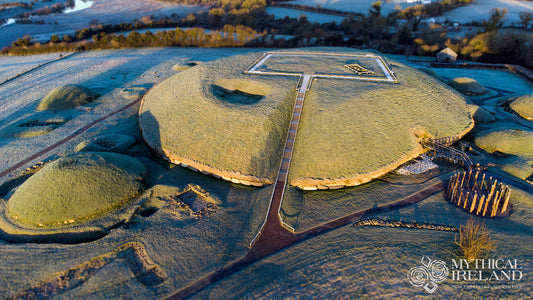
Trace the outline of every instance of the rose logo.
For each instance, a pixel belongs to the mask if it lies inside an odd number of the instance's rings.
[[[416,266],[410,269],[408,273],[408,277],[409,281],[413,286],[418,287],[422,287],[430,294],[434,292],[438,287],[437,283],[441,282],[445,280],[449,274],[449,271],[447,267],[445,262],[438,260],[433,260],[428,257],[423,256],[421,260],[422,266]]]

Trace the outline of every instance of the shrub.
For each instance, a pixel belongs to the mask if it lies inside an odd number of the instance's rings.
[[[460,247],[463,257],[468,260],[477,259],[493,250],[495,245],[490,237],[490,231],[485,224],[475,220],[473,216],[468,220],[466,225],[461,225],[459,232],[459,242],[456,236],[455,243]]]

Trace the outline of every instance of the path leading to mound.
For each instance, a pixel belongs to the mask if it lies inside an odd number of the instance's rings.
[[[259,238],[255,243],[246,256],[227,265],[219,270],[212,273],[184,288],[167,298],[171,300],[178,299],[184,299],[200,291],[209,285],[217,282],[243,269],[267,256],[275,253],[290,246],[308,239],[317,236],[359,220],[366,216],[396,210],[413,204],[419,202],[436,193],[444,190],[444,185],[442,181],[438,179],[434,179],[435,182],[430,186],[403,199],[388,204],[359,211],[312,228],[297,234],[292,233],[283,227],[279,218],[275,213],[270,213],[276,210],[276,206],[282,203],[272,202],[269,212],[269,216],[262,232]]]
[[[287,231],[288,228],[294,231],[290,225],[284,223],[280,215],[281,205],[287,183],[288,175],[298,129],[300,118],[302,112],[305,95],[309,88],[313,79],[313,75],[303,75],[299,82],[298,91],[293,109],[292,118],[286,138],[283,154],[273,191],[271,196],[269,209],[265,220],[262,225],[260,230],[249,245],[252,246],[266,233],[263,232],[267,231],[271,233],[268,234],[278,234],[281,232]]]
[[[359,220],[365,216],[395,210],[418,202],[433,194],[444,190],[444,185],[441,180],[436,179],[434,184],[404,199],[385,205],[359,211],[298,233],[294,233],[294,229],[282,221],[280,211],[288,177],[289,170],[306,93],[310,88],[314,75],[302,75],[297,88],[297,94],[292,116],[278,173],[270,201],[269,210],[260,230],[250,244],[251,248],[245,257],[235,261],[180,290],[167,299],[182,299],[190,296],[208,286],[225,278],[241,270],[267,256],[302,241]],[[259,61],[258,64],[263,64],[267,57]],[[250,69],[255,70],[255,66]]]

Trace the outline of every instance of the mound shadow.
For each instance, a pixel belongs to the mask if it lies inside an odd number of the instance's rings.
[[[264,95],[249,93],[245,92],[238,89],[230,90],[216,84],[212,84],[211,89],[212,93],[220,99],[227,102],[235,104],[241,104],[245,105],[254,104],[258,102],[264,98]]]

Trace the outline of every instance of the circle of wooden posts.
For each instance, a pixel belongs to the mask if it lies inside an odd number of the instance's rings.
[[[508,186],[503,184],[496,179],[487,176],[479,170],[472,170],[452,175],[450,179],[445,195],[446,199],[450,202],[477,216],[490,217],[500,217],[509,216],[511,209],[511,205],[509,202],[511,191]]]

